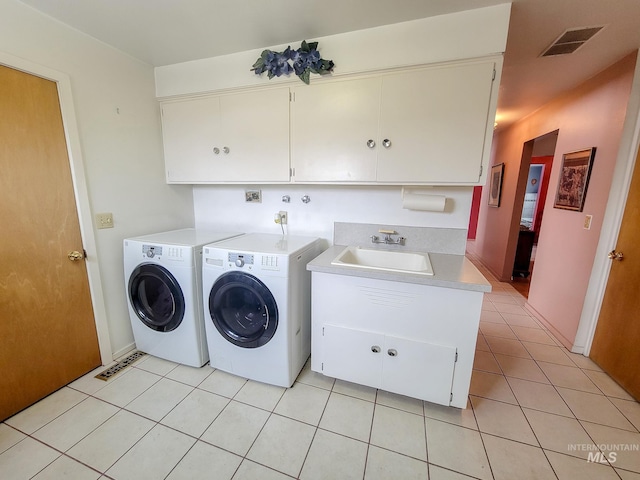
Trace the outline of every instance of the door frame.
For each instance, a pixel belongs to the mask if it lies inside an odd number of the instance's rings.
[[[607,257],[607,253],[615,248],[620,230],[632,177],[640,144],[640,52],[637,57],[633,81],[621,138],[608,199],[600,235],[580,320],[572,351],[576,353],[581,353],[588,356],[590,351],[602,305],[612,262]]]
[[[101,279],[99,260],[94,232],[80,139],[76,118],[70,79],[66,74],[12,55],[0,51],[0,65],[14,69],[55,82],[57,86],[58,94],[73,185],[75,200],[83,246],[86,252],[85,264],[87,271],[91,298],[101,360],[103,365],[111,363],[113,359]]]

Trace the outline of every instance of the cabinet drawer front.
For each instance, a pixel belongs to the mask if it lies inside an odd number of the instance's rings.
[[[323,328],[322,348],[323,354],[323,374],[333,377],[377,388],[381,386],[381,382],[384,339],[383,335],[365,331],[325,324]]]
[[[385,342],[382,381],[382,388],[388,391],[445,405],[449,405],[453,379],[456,353],[456,347],[438,345],[390,336],[385,336]]]

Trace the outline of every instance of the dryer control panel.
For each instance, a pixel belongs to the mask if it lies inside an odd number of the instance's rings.
[[[148,245],[143,245],[142,247],[142,251],[144,255],[145,255],[149,258],[153,258],[156,256],[161,256],[162,254],[162,246]]]

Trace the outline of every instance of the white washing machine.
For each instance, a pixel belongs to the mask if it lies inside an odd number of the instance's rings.
[[[128,301],[128,308],[137,349],[160,358],[195,367],[201,367],[209,360],[203,321],[201,270],[203,245],[241,235],[236,233],[201,231],[190,228],[125,239],[123,243],[125,285]]]
[[[205,246],[203,256],[203,293],[205,324],[211,366],[230,373],[261,382],[287,387],[292,385],[310,354],[310,305],[311,287],[310,273],[306,269],[307,263],[322,252],[321,239],[310,237],[254,233]]]

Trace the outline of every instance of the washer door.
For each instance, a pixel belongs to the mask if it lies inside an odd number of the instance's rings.
[[[182,290],[174,276],[165,268],[156,264],[146,263],[138,266],[132,273],[129,280],[128,289],[129,300],[137,316],[147,327],[160,332],[169,332],[176,329],[182,321],[185,313],[185,302]]]
[[[209,297],[209,309],[212,321],[216,328],[224,338],[235,345],[245,348],[257,348],[269,342],[276,332],[278,321],[278,311],[276,302],[271,292],[258,278],[243,272],[228,272],[219,277],[213,285]]]

